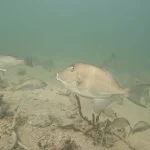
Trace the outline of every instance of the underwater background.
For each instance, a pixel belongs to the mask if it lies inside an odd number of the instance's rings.
[[[52,59],[59,69],[76,62],[82,62],[91,63],[100,66],[105,61],[114,53],[118,70],[110,69],[116,73],[121,72],[135,72],[139,74],[144,72],[149,72],[150,66],[150,16],[149,18],[150,11],[149,7],[150,5],[150,1],[132,0],[134,1],[128,0],[124,1],[116,0],[111,1],[107,0],[101,0],[103,1],[95,0],[94,1],[88,0],[81,1],[77,0],[76,1],[64,0],[49,0],[39,1],[41,0],[32,1],[28,0],[24,1],[15,0],[13,1],[0,1],[0,53],[4,54],[20,56],[28,56]]]
[[[20,59],[24,59],[24,65],[18,65],[8,60],[13,57],[0,57],[0,149],[4,150],[8,147],[12,145],[12,149],[21,147],[18,141],[33,150],[54,149],[58,149],[69,142],[69,145],[74,142],[83,148],[82,150],[99,150],[101,148],[105,150],[110,146],[112,150],[130,150],[134,148],[137,150],[150,150],[150,78],[150,0],[66,0],[0,0],[0,55],[10,55]],[[120,86],[129,92],[129,96],[133,96],[132,102],[122,96],[114,97],[114,102],[107,108],[103,110],[102,115],[94,112],[93,99],[88,99],[76,96],[70,91],[64,88],[61,82],[56,80],[56,73],[60,72],[72,64],[78,62],[91,64],[102,67],[110,72]],[[111,131],[106,131],[108,123],[112,124],[111,130],[118,129],[122,138],[118,138],[117,143],[115,138],[108,135],[113,135]],[[77,87],[82,82],[76,73],[76,79],[72,83]],[[96,83],[91,93],[97,93],[98,84],[95,79],[90,81],[95,81],[92,86]],[[130,86],[141,84],[143,85],[137,86],[137,94],[134,98],[134,89]],[[108,75],[108,85],[110,81],[109,89],[114,86],[111,78]],[[137,106],[135,101],[139,101],[148,108]],[[15,132],[17,140],[11,137]],[[122,120],[114,124],[115,120]],[[87,137],[86,133],[92,131]],[[89,90],[85,88],[85,94]],[[70,150],[81,150],[74,148]],[[102,85],[107,87],[106,83]],[[126,133],[126,126],[128,130]],[[6,65],[8,68],[3,67]],[[100,97],[92,96],[96,98]]]

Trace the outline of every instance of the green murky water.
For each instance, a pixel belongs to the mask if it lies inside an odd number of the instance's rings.
[[[76,61],[92,63],[99,65],[114,52],[118,61],[119,61],[120,67],[135,69],[139,71],[143,67],[150,69],[150,64],[149,60],[150,52],[150,28],[149,30],[150,20],[149,16],[150,12],[149,7],[150,3],[148,0],[144,1],[136,0],[138,1],[129,1],[131,0],[121,1],[117,0],[111,1],[105,0],[101,1],[97,0],[93,1],[88,0],[82,1],[77,0],[75,1],[63,0],[51,1],[47,0],[43,1],[38,0],[36,1],[29,1],[31,0],[23,1],[16,0],[14,1],[0,1],[0,52],[5,53],[25,56],[29,55],[41,57],[49,57],[56,61],[65,61],[68,63],[76,62]]]

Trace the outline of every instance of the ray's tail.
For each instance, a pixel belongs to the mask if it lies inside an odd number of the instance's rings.
[[[150,102],[150,84],[141,84],[139,85],[133,86],[129,89],[128,90],[127,98],[134,103],[142,107],[147,107],[148,102]]]

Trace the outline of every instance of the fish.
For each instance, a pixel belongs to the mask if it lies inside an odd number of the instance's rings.
[[[128,88],[124,88],[120,86],[116,79],[115,79],[111,73],[102,67],[98,67],[90,64],[82,63],[77,63],[72,65],[71,65],[56,74],[56,79],[62,83],[66,88],[79,96],[84,97],[88,99],[92,99],[93,101],[93,108],[96,113],[99,113],[106,108],[114,101],[115,97],[119,96],[121,97],[125,97],[132,102],[142,107],[147,107],[142,103],[140,98],[143,96],[143,92],[144,92],[145,88],[150,87],[150,84],[144,85],[139,85]],[[140,91],[144,91],[142,92],[138,92]]]
[[[27,61],[23,59],[21,59],[11,56],[0,55],[0,71],[1,71],[5,72],[7,67],[8,68],[15,66],[21,65],[25,65],[29,66]]]
[[[135,134],[135,133],[144,131],[150,129],[150,126],[147,122],[143,121],[139,121],[139,122],[135,124],[131,130],[131,133],[129,134]]]

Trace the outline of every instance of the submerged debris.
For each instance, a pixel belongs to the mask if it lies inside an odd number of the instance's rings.
[[[26,70],[24,68],[20,68],[19,70],[18,68],[17,75],[21,76],[24,76],[26,74]]]
[[[0,89],[5,89],[8,85],[9,84],[0,77]]]
[[[3,99],[4,95],[2,94],[0,94],[0,119],[1,119],[7,115],[9,107],[9,105],[4,102]]]
[[[0,119],[1,119],[6,116],[8,112],[9,106],[8,104],[4,104],[0,105]]]
[[[0,94],[0,106],[3,102],[3,100],[4,94]]]
[[[6,71],[6,69],[0,69],[0,71],[2,74],[3,76]]]

